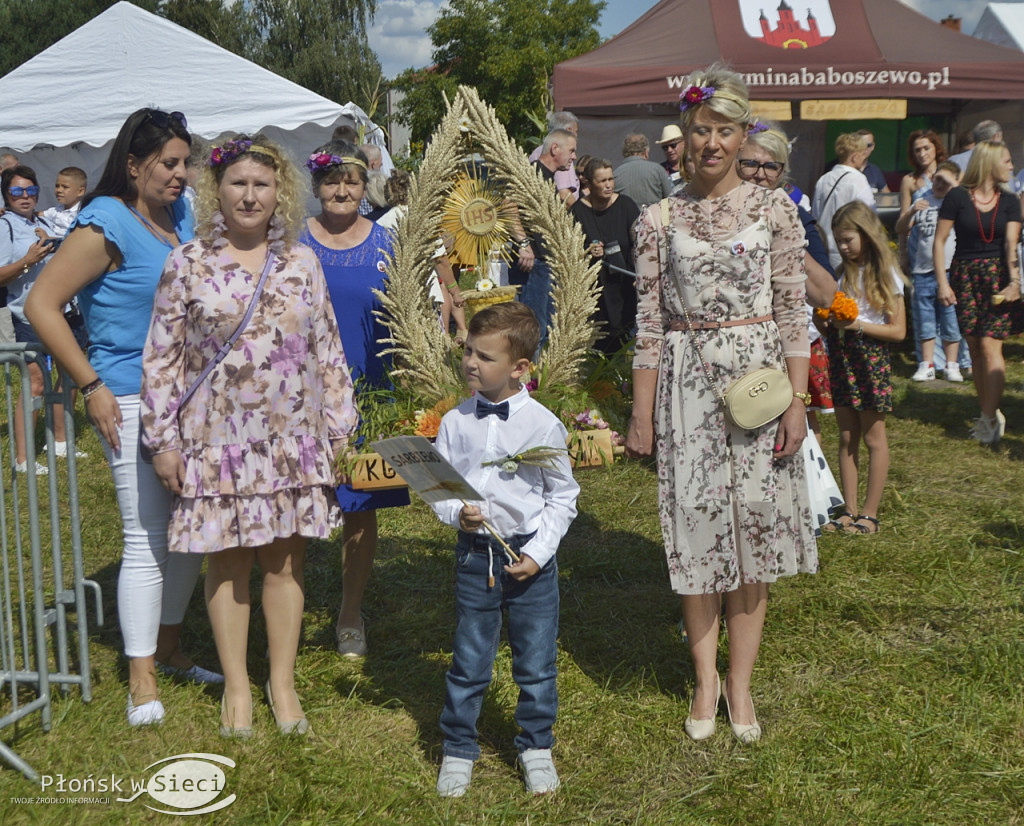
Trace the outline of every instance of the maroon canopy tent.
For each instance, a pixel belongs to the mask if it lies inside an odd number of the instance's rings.
[[[875,118],[927,117],[935,128],[954,134],[988,117],[998,120],[1015,155],[1024,131],[1019,101],[1024,99],[1024,54],[949,29],[893,0],[663,0],[625,30],[594,51],[555,65],[553,75],[555,108],[573,111],[581,120],[581,151],[617,159],[625,133],[637,130],[654,142],[664,125],[678,121],[678,100],[686,74],[721,60],[744,76],[754,101],[794,101],[786,132],[797,141],[790,168],[796,183],[808,189],[832,153],[825,140],[825,120],[850,119],[850,132]],[[839,106],[823,104],[811,120],[801,120],[800,101],[850,101],[845,113],[831,112]],[[889,149],[892,158],[903,157],[903,133]],[[872,114],[872,107],[853,100],[893,106],[885,114]],[[786,118],[791,107],[784,103],[782,115],[767,109],[769,117]],[[660,159],[660,152],[652,144],[652,159]]]
[[[624,107],[677,106],[682,81],[689,72],[722,60],[745,77],[754,99],[773,100],[875,98],[932,99],[945,105],[931,111],[948,111],[949,99],[1024,99],[1024,53],[980,41],[943,26],[893,0],[818,0],[799,12],[782,0],[663,0],[621,33],[594,51],[555,65],[553,77],[555,107],[581,114],[621,114]]]

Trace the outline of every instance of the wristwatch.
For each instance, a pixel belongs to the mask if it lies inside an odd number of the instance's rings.
[[[810,393],[794,392],[793,396],[802,400],[805,406],[805,407],[809,407],[811,403],[812,398]]]

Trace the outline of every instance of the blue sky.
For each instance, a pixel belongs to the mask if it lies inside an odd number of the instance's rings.
[[[430,64],[431,46],[426,30],[436,17],[441,0],[379,0],[377,13],[370,35],[370,45],[378,54],[386,77],[393,77],[408,67],[420,68]],[[952,14],[963,18],[963,32],[972,32],[986,5],[986,0],[903,0],[904,4],[936,20]],[[600,21],[599,29],[602,36],[608,38],[620,32],[654,6],[658,0],[608,0]],[[712,0],[712,2],[727,2],[730,0]]]

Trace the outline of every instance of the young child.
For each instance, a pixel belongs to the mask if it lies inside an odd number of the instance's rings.
[[[895,229],[898,234],[909,231],[908,248],[911,264],[913,295],[911,304],[914,330],[920,352],[918,369],[911,378],[915,381],[930,381],[936,378],[936,334],[941,335],[946,381],[963,382],[958,360],[960,334],[954,305],[946,306],[938,301],[933,252],[933,243],[938,220],[938,212],[945,197],[960,181],[960,168],[952,161],[945,161],[936,168],[929,187],[923,188],[909,210],[899,217]],[[955,247],[955,234],[951,232],[946,245],[946,267],[948,271]]]
[[[531,397],[522,385],[541,335],[536,315],[524,303],[512,302],[489,306],[471,318],[462,363],[466,384],[476,394],[443,417],[435,443],[438,450],[485,499],[480,507],[451,499],[432,506],[442,522],[460,528],[456,548],[456,624],[452,665],[446,676],[446,701],[439,723],[444,734],[444,756],[437,782],[437,793],[445,797],[461,797],[470,785],[473,763],[480,756],[476,725],[485,691],[490,682],[500,634],[503,610],[508,612],[507,632],[513,658],[513,676],[520,690],[515,716],[522,732],[515,738],[527,790],[535,795],[554,791],[560,784],[551,756],[557,706],[556,663],[559,604],[555,551],[575,515],[579,486],[573,478],[565,448],[567,431],[558,418]],[[516,456],[538,446],[560,450],[546,464],[515,460]],[[499,543],[482,527],[485,519],[521,558],[514,564]]]
[[[59,172],[57,176],[54,191],[57,205],[44,210],[43,216],[59,233],[59,237],[64,238],[78,214],[80,203],[86,192],[87,186],[87,177],[84,171],[77,167],[66,167]]]
[[[830,523],[832,529],[853,533],[877,533],[879,529],[878,510],[889,468],[889,453],[885,428],[885,414],[892,410],[892,388],[889,343],[902,341],[907,331],[903,298],[904,280],[882,224],[873,210],[861,202],[855,201],[840,208],[832,218],[833,236],[841,256],[839,289],[856,301],[859,313],[854,320],[830,320],[827,332],[831,388],[840,435],[839,461],[840,477],[846,511]],[[858,510],[858,479],[859,445],[862,438],[869,452],[869,470],[864,506]]]

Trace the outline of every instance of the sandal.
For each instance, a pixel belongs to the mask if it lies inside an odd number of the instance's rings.
[[[836,533],[844,531],[850,526],[854,524],[857,518],[851,512],[845,511],[821,527],[822,533]],[[841,521],[847,519],[850,521]]]
[[[845,532],[852,535],[865,535],[863,534],[873,535],[879,533],[880,529],[880,523],[877,518],[865,515],[857,516],[855,521],[844,528]],[[862,519],[872,523],[871,527],[860,523]]]

